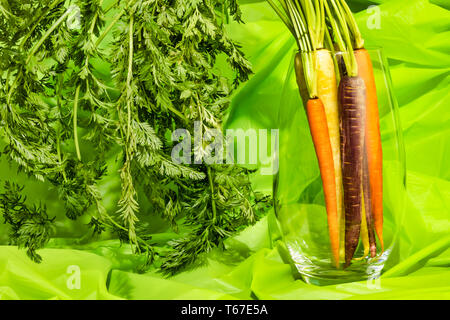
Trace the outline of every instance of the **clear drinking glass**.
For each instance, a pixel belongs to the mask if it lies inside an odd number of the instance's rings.
[[[279,138],[279,151],[276,156],[279,163],[279,171],[275,177],[273,186],[277,223],[283,239],[277,244],[284,260],[292,265],[294,274],[303,278],[306,282],[321,285],[375,279],[386,269],[397,262],[396,245],[398,232],[404,213],[406,190],[405,155],[398,106],[392,91],[392,85],[387,61],[380,48],[368,49],[372,61],[377,90],[383,155],[383,184],[384,236],[385,250],[381,253],[377,238],[377,255],[373,258],[363,256],[363,246],[360,240],[351,265],[346,268],[337,268],[332,265],[331,248],[328,233],[327,217],[320,173],[303,104],[299,94],[294,67],[295,52],[294,51],[285,81],[278,118]],[[333,56],[338,57],[342,53],[336,52]]]

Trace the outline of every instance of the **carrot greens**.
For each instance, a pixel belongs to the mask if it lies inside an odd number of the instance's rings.
[[[235,0],[122,0],[110,1],[94,0],[69,2],[62,0],[9,0],[0,2],[0,136],[6,146],[1,155],[32,178],[52,184],[64,204],[67,217],[74,220],[85,215],[91,216],[90,228],[96,235],[107,231],[130,245],[134,253],[146,255],[148,265],[157,258],[165,273],[171,274],[196,261],[199,255],[221,245],[226,237],[257,220],[259,210],[267,200],[253,191],[249,179],[250,171],[237,166],[213,164],[192,165],[176,163],[171,158],[172,142],[167,139],[167,132],[177,128],[187,128],[193,136],[194,122],[199,121],[203,132],[220,128],[223,116],[229,106],[231,93],[242,82],[246,81],[251,73],[251,67],[237,43],[226,35],[224,23],[229,15],[240,23],[241,13]],[[31,209],[20,195],[21,188],[6,182],[0,212],[12,229],[11,242],[27,248],[31,259],[41,261],[35,249],[41,248],[52,235],[52,219],[47,219],[43,208]],[[166,252],[156,252],[145,215],[158,212],[176,232],[181,224],[184,231],[173,239],[171,249]],[[103,180],[118,175],[122,191],[115,207],[105,207],[104,193],[99,186]],[[216,59],[224,55],[235,76],[232,80],[222,77],[215,67]],[[80,20],[73,26],[67,19],[78,7]],[[28,224],[30,212],[35,212],[42,220]],[[20,232],[25,222],[32,230],[28,232]],[[110,159],[116,159],[119,170],[112,165]]]

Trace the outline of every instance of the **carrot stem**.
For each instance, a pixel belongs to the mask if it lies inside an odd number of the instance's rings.
[[[340,9],[335,0],[327,0],[331,3],[331,9],[328,5],[327,1],[324,2],[326,11],[332,28],[335,39],[340,51],[342,51],[346,69],[349,76],[354,77],[358,75],[358,67],[354,56],[352,43],[349,31],[346,22]]]
[[[345,0],[338,0],[340,1],[338,4],[342,10],[346,21],[352,34],[354,41],[355,49],[359,49],[364,47],[364,41],[360,32],[359,28],[353,15]]]
[[[74,137],[74,141],[76,152],[77,157],[80,162],[81,160],[81,154],[79,145],[78,134],[78,107],[79,101],[80,85],[78,85],[75,92],[75,96],[73,106],[73,123]]]
[[[295,36],[295,31],[293,26],[291,22],[284,12],[271,0],[267,0],[269,4],[283,22],[292,34]]]

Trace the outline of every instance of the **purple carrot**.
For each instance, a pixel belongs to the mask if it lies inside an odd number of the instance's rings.
[[[363,79],[359,77],[355,77],[343,76],[340,83],[339,88],[340,123],[341,133],[341,150],[345,216],[345,266],[350,265],[352,259],[359,241],[361,224],[363,156],[365,125],[365,107],[366,103],[365,86]]]

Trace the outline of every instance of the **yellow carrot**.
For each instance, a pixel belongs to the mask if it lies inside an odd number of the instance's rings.
[[[324,105],[327,121],[333,157],[335,173],[336,189],[336,199],[338,216],[340,241],[340,256],[343,258],[345,254],[344,243],[344,232],[343,199],[342,173],[341,168],[340,139],[339,115],[337,85],[334,62],[329,50],[319,50],[316,52],[317,74],[317,79],[318,83],[317,87],[319,100],[320,98]]]
[[[336,266],[339,266],[339,261],[343,259],[345,254],[344,243],[344,232],[343,199],[342,173],[341,168],[340,141],[340,133],[337,86],[334,62],[332,58],[331,53],[327,50],[318,50],[314,53],[317,76],[317,96],[322,101],[327,125],[333,163],[334,179],[336,199],[336,217],[328,211],[329,216],[330,234],[333,244],[333,254]],[[301,96],[305,106],[309,100],[308,90],[305,83],[304,78],[301,54],[296,54],[295,67],[297,78],[297,82]]]

